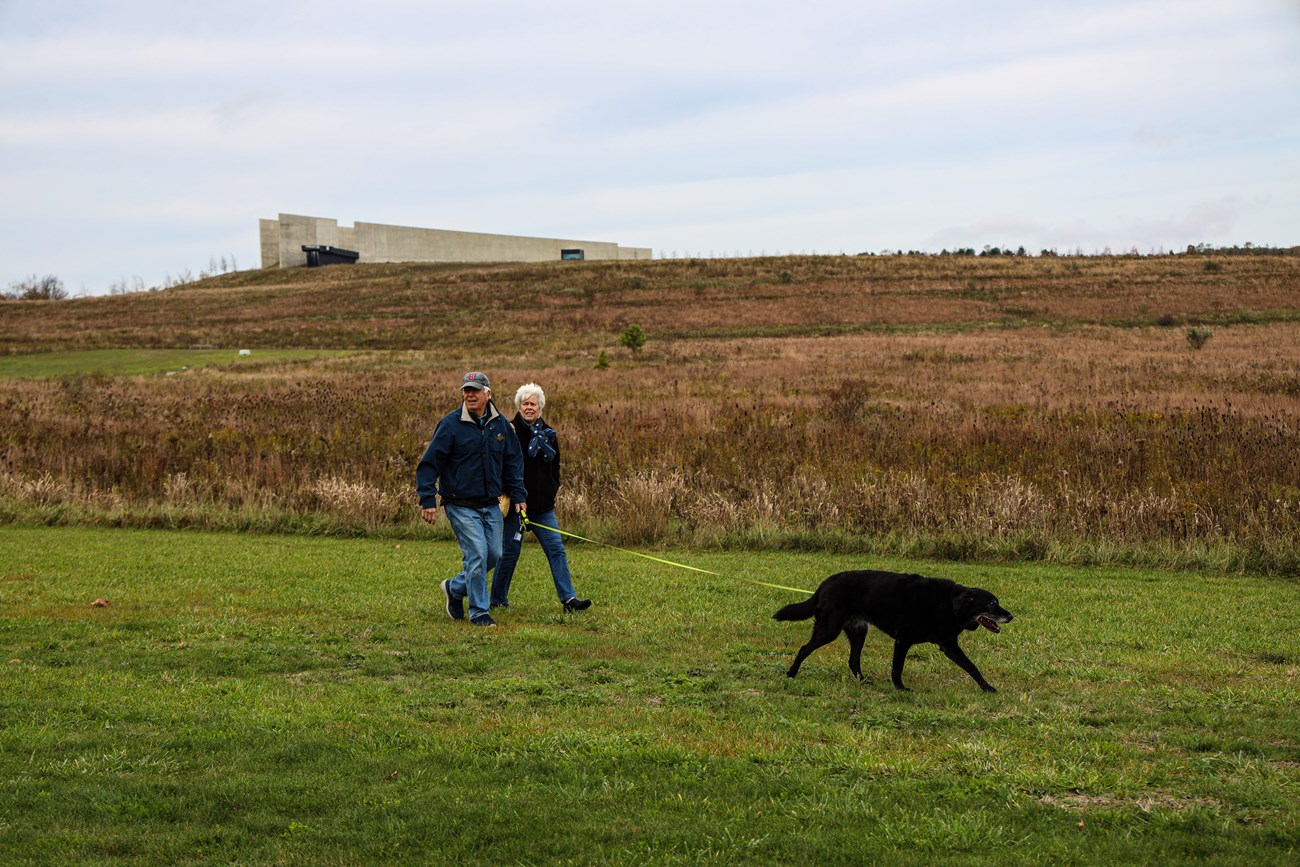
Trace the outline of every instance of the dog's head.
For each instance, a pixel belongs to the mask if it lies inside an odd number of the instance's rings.
[[[1010,622],[1014,616],[1001,606],[993,594],[979,588],[965,588],[953,599],[954,612],[963,630],[975,631],[981,626],[995,633],[1000,632],[1001,625]]]

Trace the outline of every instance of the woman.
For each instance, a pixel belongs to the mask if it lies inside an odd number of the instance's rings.
[[[578,598],[573,587],[562,536],[549,528],[558,528],[554,508],[555,499],[560,483],[560,458],[556,432],[540,417],[546,398],[541,387],[529,382],[518,389],[515,398],[517,413],[512,422],[524,456],[524,476],[530,525],[548,559],[557,595],[566,613],[585,610],[592,604],[590,600]],[[509,607],[508,594],[511,581],[522,548],[521,520],[512,509],[503,521],[502,554],[493,577],[490,604],[492,608]]]

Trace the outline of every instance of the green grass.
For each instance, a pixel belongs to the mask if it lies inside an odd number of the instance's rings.
[[[727,576],[707,576],[575,542],[569,547],[578,589],[597,603],[583,615],[561,615],[540,552],[530,543],[514,583],[514,607],[486,634],[445,618],[436,583],[453,572],[459,555],[450,541],[366,540],[0,526],[0,851],[6,864],[367,863],[385,862],[548,863],[1066,864],[1141,863],[1294,864],[1300,839],[1300,585],[1290,580],[1149,571],[868,561],[873,565],[939,574],[993,590],[1017,618],[1001,635],[970,634],[963,646],[1000,693],[987,695],[933,647],[915,649],[907,667],[910,694],[888,685],[889,640],[869,635],[861,684],[847,673],[844,640],[814,653],[795,680],[783,674],[810,625],[775,623],[769,614],[796,596],[745,579],[812,588],[829,572],[868,563],[827,554],[666,552],[665,556]]]
[[[105,349],[101,350],[64,351],[22,355],[0,355],[0,379],[23,379],[85,374],[126,375],[149,375],[217,365],[246,367],[259,366],[272,362],[293,361],[346,353],[327,350],[285,350],[255,349],[247,356],[240,356],[237,349]]]

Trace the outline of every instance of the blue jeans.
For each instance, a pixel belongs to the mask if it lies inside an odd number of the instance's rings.
[[[450,592],[455,598],[468,598],[469,616],[473,619],[488,614],[489,602],[487,574],[494,569],[501,558],[502,516],[498,506],[494,504],[487,508],[477,508],[444,504],[443,508],[462,552],[462,571],[448,582]]]
[[[573,586],[562,537],[559,533],[535,526],[539,524],[558,529],[554,510],[530,515],[531,529],[539,542],[548,559],[553,580],[559,601],[564,602],[576,596]],[[521,551],[522,541],[515,541],[514,537],[520,530],[521,522],[516,512],[511,511],[504,519],[501,542],[501,557],[493,578],[491,590],[491,604],[498,605],[508,604],[508,592]]]

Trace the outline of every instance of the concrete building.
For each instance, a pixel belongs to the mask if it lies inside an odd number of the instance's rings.
[[[373,263],[396,262],[532,262],[568,259],[606,260],[653,259],[651,248],[622,247],[616,243],[570,239],[555,239],[418,228],[358,222],[352,227],[340,227],[335,219],[279,214],[276,220],[264,219],[259,220],[262,267],[289,267],[307,265],[307,255],[302,246],[329,246],[357,252],[359,262]]]

